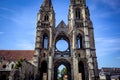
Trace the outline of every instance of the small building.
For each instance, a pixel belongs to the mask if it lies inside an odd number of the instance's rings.
[[[100,68],[99,77],[100,75],[100,80],[120,80],[120,68],[102,68],[101,70]]]
[[[20,74],[23,73],[25,71],[26,71],[26,75],[28,75],[27,72],[29,72],[29,75],[32,75],[32,72],[34,71],[33,68],[34,70],[34,65],[30,64],[29,62],[33,61],[32,60],[32,58],[34,54],[34,50],[0,50],[0,80],[13,80],[14,76],[19,75],[16,77],[20,76],[24,77]],[[16,64],[20,59],[21,58],[25,60],[22,62],[23,67],[22,65],[21,70],[17,71],[19,70],[15,70],[15,66]],[[29,66],[29,68],[25,68],[28,67]],[[32,69],[33,71],[31,71]],[[21,78],[20,80],[22,80]]]

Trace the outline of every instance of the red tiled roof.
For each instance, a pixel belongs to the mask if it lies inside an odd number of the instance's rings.
[[[6,59],[4,60],[12,61],[16,61],[20,59],[21,58],[28,60],[32,60],[34,54],[34,50],[0,50],[0,57],[4,57]]]

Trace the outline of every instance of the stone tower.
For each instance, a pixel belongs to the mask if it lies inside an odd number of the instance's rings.
[[[55,15],[51,0],[44,0],[38,13],[38,17],[36,31],[36,41],[35,48],[34,61],[34,65],[37,67],[36,74],[38,78],[38,80],[58,80],[58,69],[60,65],[64,65],[66,67],[67,71],[66,75],[67,77],[68,78],[64,80],[99,80],[98,74],[98,70],[96,52],[95,48],[94,35],[93,26],[91,21],[88,7],[86,5],[86,1],[84,0],[70,0],[70,5],[68,15],[68,25],[65,24],[64,21],[62,21],[57,25],[59,26],[55,26]],[[64,41],[62,42],[61,42],[62,46],[60,47],[59,48],[59,44],[57,44],[61,41]],[[60,49],[61,47],[63,48],[61,49]],[[63,43],[64,42],[65,42],[65,44]],[[67,48],[66,46],[67,44]]]

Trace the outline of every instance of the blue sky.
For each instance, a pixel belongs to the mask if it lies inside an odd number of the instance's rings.
[[[0,0],[0,50],[24,50],[30,49],[33,50],[34,48],[35,42],[37,15],[38,12],[40,8],[40,6],[43,1],[44,0]],[[120,4],[119,6],[120,0],[87,0],[87,4],[90,10],[90,12],[91,16],[90,16],[93,23],[95,36],[96,47],[96,51],[98,59],[99,68],[104,67],[120,67]],[[66,24],[68,23],[67,18],[68,20],[68,14],[69,0],[52,0],[54,9],[56,14],[56,26],[62,20],[64,20]]]

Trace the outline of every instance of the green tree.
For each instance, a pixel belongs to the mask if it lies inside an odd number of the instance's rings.
[[[68,74],[67,73],[67,68],[63,68],[61,71],[61,74],[63,80],[64,75]]]
[[[16,64],[15,67],[15,69],[20,69],[18,68],[22,66],[23,59],[21,57]]]

